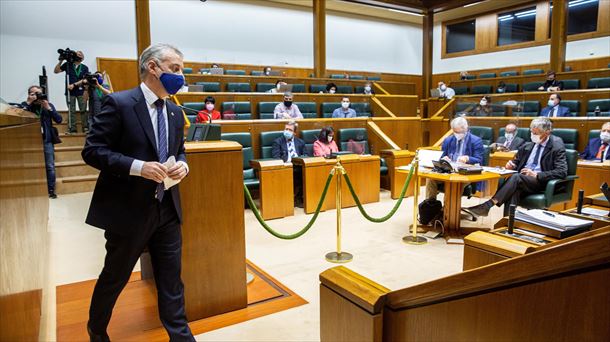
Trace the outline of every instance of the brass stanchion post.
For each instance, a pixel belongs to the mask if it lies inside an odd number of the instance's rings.
[[[327,261],[334,263],[347,263],[353,259],[353,255],[349,253],[341,251],[341,217],[342,197],[341,179],[346,170],[343,167],[340,162],[340,158],[337,158],[337,162],[332,171],[331,171],[336,177],[336,206],[337,244],[337,251],[333,252],[327,253],[325,257]]]
[[[413,222],[411,226],[411,232],[413,233],[402,238],[402,242],[409,244],[414,244],[419,245],[428,243],[426,237],[417,236],[418,205],[418,194],[420,189],[420,183],[418,174],[419,170],[419,164],[418,151],[416,151],[416,154],[412,163],[410,167],[414,168],[413,175],[415,178],[414,189],[413,216]]]

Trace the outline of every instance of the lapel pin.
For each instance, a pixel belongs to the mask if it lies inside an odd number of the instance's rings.
[[[171,115],[174,116],[174,114],[175,113],[171,112]]]

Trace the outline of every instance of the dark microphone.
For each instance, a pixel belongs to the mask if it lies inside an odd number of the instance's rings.
[[[578,214],[581,214],[582,210],[583,203],[584,199],[584,190],[580,189],[578,194],[577,211]]]
[[[175,104],[179,107],[184,110],[197,114],[199,114],[199,111],[177,104]],[[210,125],[212,122],[212,117],[210,113],[207,113],[203,112],[208,116],[208,121]]]
[[[508,234],[513,234],[513,231],[515,216],[516,205],[515,204],[511,204],[509,207],[508,227]]]

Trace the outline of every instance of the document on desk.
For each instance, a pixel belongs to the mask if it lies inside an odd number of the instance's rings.
[[[586,207],[584,208],[582,208],[582,213],[590,215],[603,217],[608,216],[608,210],[603,210],[594,208]]]
[[[169,177],[165,177],[164,181],[163,179],[164,185],[164,189],[167,190],[173,186],[181,182],[179,181],[181,180],[176,180],[172,179]],[[168,169],[172,167],[176,164],[176,160],[174,156],[170,156],[164,164]]]
[[[497,167],[493,167],[483,166],[483,169],[485,172],[489,172],[498,174],[502,175],[515,173],[518,171]]]
[[[516,210],[515,219],[521,221],[552,229],[563,231],[588,227],[592,226],[593,221],[589,220],[585,220],[548,211],[545,210],[535,209],[528,210],[520,208]]]

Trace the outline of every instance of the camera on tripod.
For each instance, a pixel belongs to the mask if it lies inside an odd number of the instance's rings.
[[[60,59],[70,62],[78,61],[80,59],[77,54],[76,51],[67,48],[65,49],[59,49],[57,50]]]

